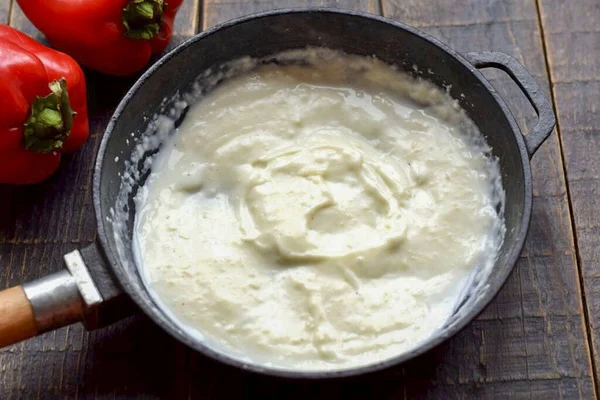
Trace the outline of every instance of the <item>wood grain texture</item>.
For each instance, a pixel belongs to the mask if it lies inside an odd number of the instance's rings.
[[[0,24],[4,24],[8,23],[9,14],[10,10],[11,2],[10,0],[3,0],[1,1],[0,2]]]
[[[277,0],[204,0],[203,22],[202,27],[206,28],[241,16],[257,12],[284,8],[299,7],[331,7],[363,11],[375,14],[380,14],[380,0]]]
[[[431,377],[436,381],[458,380],[464,385],[450,390],[442,386],[430,389],[430,397],[469,397],[470,390],[478,386],[478,397],[494,397],[498,394],[495,385],[479,385],[480,382],[502,382],[509,394],[511,386],[526,397],[568,398],[572,397],[591,398],[595,395],[580,290],[561,155],[557,138],[554,134],[533,157],[532,165],[534,181],[534,207],[529,237],[516,269],[498,297],[477,320],[449,343],[455,355],[442,360]],[[483,1],[462,1],[458,2],[389,0],[384,2],[384,14],[417,27],[432,34],[461,52],[487,50],[504,51],[523,63],[550,96],[535,0]],[[522,93],[503,73],[485,70],[485,74],[507,101],[520,126],[531,128],[536,120],[534,112]],[[522,386],[522,380],[541,380],[538,385]],[[418,375],[411,375],[411,379],[422,378]]]
[[[199,29],[200,17],[201,9],[199,0],[184,0],[175,20],[175,33],[171,42],[167,50],[170,50],[179,44],[197,33]]]
[[[596,0],[586,0],[577,2],[577,8],[570,3],[557,0],[538,0],[546,44],[548,61],[551,72],[554,99],[557,109],[558,125],[563,147],[568,184],[570,192],[586,302],[588,312],[597,382],[600,363],[600,253],[600,149],[600,3]]]

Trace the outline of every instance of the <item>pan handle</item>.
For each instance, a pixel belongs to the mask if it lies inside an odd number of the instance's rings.
[[[64,256],[66,269],[23,285],[0,291],[0,348],[76,322],[83,322],[87,329],[101,328],[136,312],[134,305],[112,277],[98,245],[94,243],[86,248],[70,252]]]
[[[52,330],[77,322],[89,320],[95,312],[102,299],[89,274],[78,251],[74,251],[64,256],[66,269],[22,285],[10,288],[0,292],[0,348]]]
[[[497,68],[507,73],[520,88],[529,100],[538,115],[538,121],[536,125],[529,134],[524,137],[527,149],[531,158],[540,146],[551,134],[556,123],[556,119],[552,106],[541,90],[539,86],[535,80],[525,68],[514,58],[505,53],[497,52],[489,52],[471,52],[466,55],[467,60],[474,66],[479,69],[486,68]]]
[[[0,348],[23,340],[37,335],[37,328],[32,308],[30,303],[27,298],[22,286],[17,286],[0,292]]]

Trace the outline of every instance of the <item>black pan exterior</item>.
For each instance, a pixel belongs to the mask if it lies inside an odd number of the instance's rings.
[[[532,187],[528,152],[520,130],[506,105],[483,75],[463,57],[435,39],[406,25],[368,14],[328,9],[316,8],[284,10],[262,13],[228,22],[208,30],[187,41],[165,56],[147,71],[126,95],[110,121],[101,143],[94,174],[94,203],[98,224],[98,240],[106,258],[121,286],[140,308],[165,330],[187,345],[210,357],[246,370],[293,378],[334,378],[369,373],[403,362],[427,351],[456,333],[476,317],[495,296],[513,269],[525,241],[532,207]],[[450,95],[457,100],[477,126],[500,161],[502,180],[506,195],[505,218],[507,231],[497,262],[489,277],[487,290],[467,302],[461,315],[417,348],[392,359],[367,366],[340,371],[310,372],[283,370],[248,364],[215,351],[178,329],[154,303],[145,289],[132,258],[122,260],[116,251],[112,223],[107,220],[116,201],[124,167],[123,160],[130,155],[134,144],[130,134],[138,136],[145,130],[147,122],[144,118],[153,116],[164,98],[190,89],[190,85],[204,70],[243,56],[264,57],[281,51],[319,45],[353,54],[373,56],[415,75],[414,66],[418,68],[422,77],[449,91]],[[129,236],[123,245],[130,250],[131,223],[128,227]]]

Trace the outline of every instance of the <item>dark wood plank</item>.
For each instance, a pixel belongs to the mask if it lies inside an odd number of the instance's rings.
[[[600,217],[600,157],[600,93],[600,3],[596,0],[578,1],[576,8],[571,3],[558,0],[538,0],[546,45],[554,98],[557,109],[559,131],[562,143],[573,213],[587,309],[596,371],[596,382],[600,377],[597,372],[600,365],[600,265],[598,261],[600,257]]]
[[[245,15],[262,11],[282,8],[297,7],[314,7],[319,6],[340,8],[358,10],[380,15],[380,4],[379,0],[281,0],[254,0],[250,1],[232,0],[204,0],[203,25],[204,29],[222,22]]]
[[[176,31],[175,32],[172,40],[168,48],[170,50],[185,40],[196,34],[199,29],[199,21],[201,9],[199,0],[184,0],[182,5],[176,17],[175,22]]]
[[[11,0],[0,0],[0,23],[4,24],[8,23],[8,18],[11,4]]]
[[[4,349],[0,349],[0,399],[69,398],[102,398],[118,396],[136,397],[140,394],[166,398],[181,392],[183,386],[175,368],[177,357],[187,351],[142,316],[138,316],[103,330],[88,333],[79,325],[74,325]],[[85,246],[95,240],[96,230],[91,188],[93,165],[100,139],[112,112],[125,92],[135,82],[135,77],[125,79],[108,77],[86,70],[90,119],[90,138],[83,148],[72,156],[66,158],[56,176],[46,183],[29,187],[0,186],[0,206],[5,211],[0,214],[0,289],[43,276],[62,268],[62,255],[71,250]],[[175,43],[197,33],[199,13],[199,0],[185,0],[175,23]],[[10,14],[10,25],[44,42],[44,36],[32,26],[15,3]],[[0,17],[9,11],[3,4],[0,8]],[[153,351],[154,343],[161,343],[158,352]]]
[[[452,381],[463,384],[449,391],[440,384],[440,392],[433,388],[428,393],[433,397],[465,397],[482,382],[503,382],[504,387],[535,397],[544,392],[549,398],[570,397],[560,382],[569,382],[566,386],[575,385],[577,397],[588,398],[595,396],[580,293],[580,288],[559,145],[555,134],[534,156],[532,164],[534,179],[534,209],[529,239],[515,271],[498,297],[476,321],[450,342],[453,355],[442,360],[434,369],[429,367],[429,378],[438,382]],[[549,95],[543,50],[535,0],[445,2],[441,0],[426,1],[385,0],[383,14],[423,29],[460,51],[496,50],[511,54],[524,64]],[[508,103],[521,126],[532,127],[535,121],[533,110],[517,86],[501,73],[486,70],[486,74]],[[405,368],[409,381],[423,379],[423,374],[410,372],[411,368],[423,368],[423,363],[418,360]],[[490,397],[497,394],[495,385],[480,385],[477,396]],[[523,387],[522,380],[544,380],[536,386]]]

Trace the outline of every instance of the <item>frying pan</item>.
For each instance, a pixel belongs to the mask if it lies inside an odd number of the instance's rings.
[[[432,348],[456,333],[477,316],[498,292],[512,270],[522,249],[529,225],[532,205],[532,185],[529,159],[553,130],[555,117],[551,106],[530,74],[514,59],[504,53],[484,52],[461,55],[435,39],[406,25],[368,14],[320,8],[282,10],[257,14],[225,23],[195,36],[165,56],[144,73],[118,106],[104,134],[95,165],[93,195],[98,233],[96,242],[88,247],[64,255],[65,269],[52,275],[0,292],[0,346],[7,345],[59,327],[80,321],[89,329],[99,328],[140,310],[173,336],[197,351],[222,362],[251,371],[296,378],[325,378],[347,376],[372,372],[406,361]],[[351,54],[374,56],[409,73],[429,80],[445,90],[458,101],[486,139],[499,163],[506,199],[503,211],[506,227],[505,238],[494,267],[487,275],[475,274],[459,306],[443,327],[412,350],[374,364],[335,371],[300,371],[255,364],[218,351],[179,328],[155,302],[143,282],[132,253],[132,234],[135,205],[132,199],[147,174],[128,174],[129,159],[148,130],[154,114],[174,105],[181,94],[189,91],[203,72],[244,56],[262,58],[283,51],[308,46],[333,48]],[[478,70],[489,67],[505,71],[522,90],[538,114],[538,123],[525,137],[503,100]],[[124,177],[131,182],[131,190],[123,198]],[[114,217],[115,210],[127,216],[119,223]],[[141,169],[148,151],[134,166]]]

